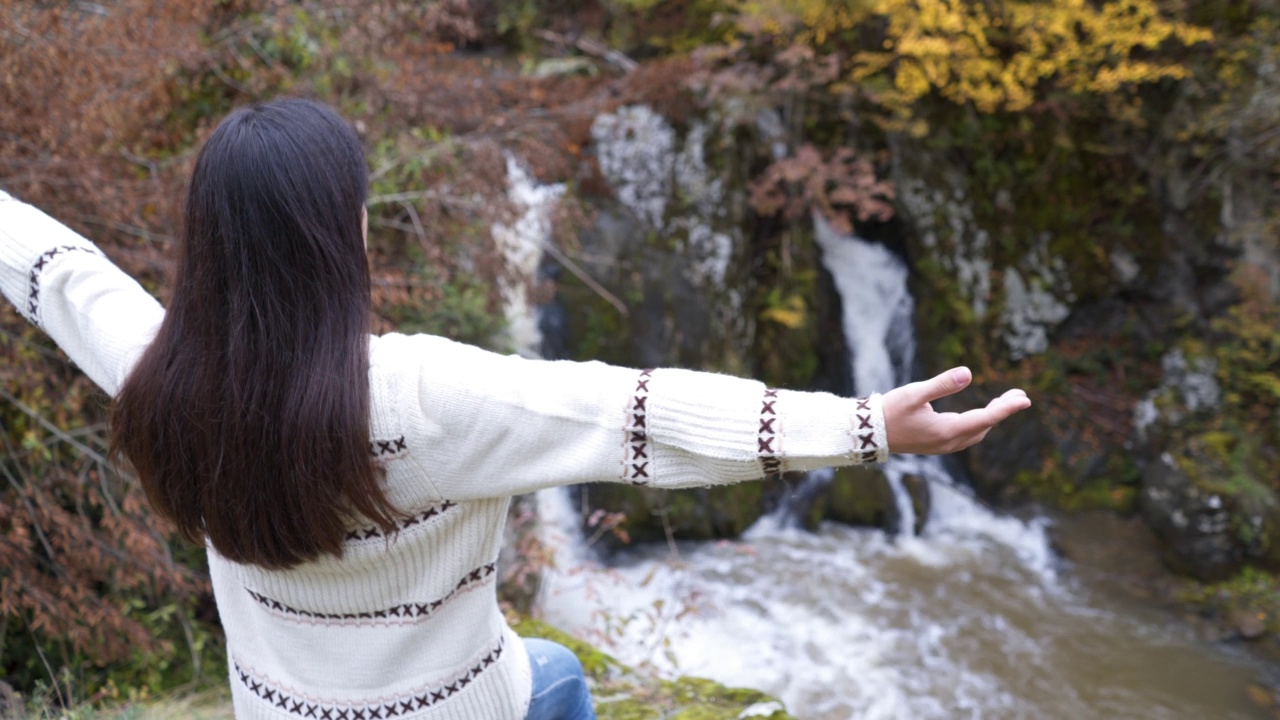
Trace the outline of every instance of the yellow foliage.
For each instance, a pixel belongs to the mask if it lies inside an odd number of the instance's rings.
[[[1122,87],[1187,76],[1186,67],[1155,52],[1166,45],[1188,46],[1213,39],[1210,30],[1167,18],[1155,0],[1057,0],[1051,2],[1020,0],[758,0],[740,3],[741,18],[755,18],[751,29],[787,29],[798,41],[816,46],[870,27],[884,27],[882,48],[855,50],[849,62],[849,78],[863,84],[885,74],[891,76],[892,90],[877,97],[888,106],[902,107],[934,91],[956,103],[971,103],[982,112],[1023,110],[1034,102],[1038,92],[1050,85],[1080,93],[1112,93]]]
[[[778,323],[793,330],[803,327],[807,318],[807,306],[803,297],[797,294],[792,294],[783,299],[780,303],[767,308],[761,313],[762,319]]]

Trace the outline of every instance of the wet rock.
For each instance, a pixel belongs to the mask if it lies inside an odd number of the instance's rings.
[[[807,529],[815,529],[821,521],[831,521],[853,526],[879,528],[893,534],[901,533],[902,517],[891,484],[883,472],[876,468],[846,467],[833,470],[830,478],[803,500],[805,507],[791,509]],[[910,497],[914,513],[913,533],[918,534],[923,531],[930,507],[928,482],[918,476],[908,475],[903,478],[903,486]]]
[[[1208,358],[1195,358],[1189,361],[1181,350],[1173,350],[1161,359],[1162,376],[1161,385],[1148,394],[1136,407],[1134,413],[1134,423],[1137,439],[1145,443],[1152,428],[1181,426],[1189,419],[1208,416],[1218,408],[1221,397],[1221,391],[1215,376],[1217,364]]]
[[[684,540],[703,540],[738,537],[762,514],[764,483],[749,482],[735,485],[672,491],[610,483],[602,483],[579,487],[586,507],[627,516],[621,527],[632,542],[665,542],[669,537]],[[600,538],[605,547],[616,548],[622,544],[618,536],[606,533]]]
[[[1266,688],[1260,685],[1251,683],[1246,687],[1246,694],[1253,703],[1264,710],[1276,708],[1280,703],[1277,703],[1277,699],[1275,691]]]
[[[1230,513],[1224,509],[1221,495],[1202,493],[1172,453],[1163,453],[1156,462],[1149,463],[1142,476],[1141,511],[1147,523],[1165,543],[1167,552],[1166,559],[1174,569],[1204,581],[1216,581],[1228,577],[1242,566],[1245,554],[1230,526]]]
[[[925,528],[931,509],[931,497],[928,481],[923,477],[909,473],[903,477],[903,484],[910,498],[915,519],[914,534],[919,535]]]
[[[874,468],[838,468],[833,472],[831,480],[813,496],[811,505],[803,514],[805,526],[813,530],[823,519],[850,525],[886,528],[897,528],[898,514],[891,488],[883,473]]]
[[[1267,630],[1266,616],[1262,613],[1239,610],[1231,614],[1228,620],[1240,637],[1246,640],[1255,640],[1264,636]]]
[[[1249,563],[1264,570],[1280,568],[1280,495],[1272,486],[1268,462],[1256,446],[1257,440],[1236,430],[1224,430],[1217,421],[1223,394],[1216,377],[1217,365],[1208,358],[1188,356],[1178,349],[1162,357],[1162,381],[1135,408],[1136,451],[1142,465],[1139,505],[1142,516],[1165,544],[1167,563],[1176,570],[1206,582],[1228,578]]]
[[[1167,563],[1177,571],[1207,582],[1225,579],[1249,564],[1268,571],[1280,568],[1280,499],[1274,489],[1252,476],[1249,469],[1226,457],[1217,446],[1225,439],[1222,433],[1195,433],[1168,431],[1156,435],[1167,448],[1143,468],[1139,501],[1142,516],[1165,544]]]

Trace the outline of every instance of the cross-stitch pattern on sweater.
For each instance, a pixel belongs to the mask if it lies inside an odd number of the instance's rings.
[[[28,278],[27,317],[29,321],[38,326],[43,327],[39,319],[41,280],[45,269],[57,256],[72,252],[84,252],[93,255],[101,256],[101,252],[94,248],[72,245],[65,245],[52,248],[41,254],[33,265]]]
[[[873,463],[877,461],[880,455],[879,446],[875,441],[875,429],[872,419],[873,415],[870,405],[870,398],[855,398],[857,411],[855,412],[856,424],[853,429],[854,443],[854,449],[862,463]]]
[[[433,506],[401,520],[397,524],[396,533],[421,525],[441,515],[451,509],[457,507],[457,503],[447,500],[440,505]],[[383,530],[377,526],[368,526],[347,531],[346,538],[347,542],[359,542],[384,539],[386,536]]]
[[[490,581],[496,573],[496,562],[492,562],[468,572],[461,578],[450,592],[436,600],[402,604],[378,611],[342,614],[313,612],[295,608],[250,589],[245,589],[254,600],[278,617],[309,625],[324,626],[379,626],[386,627],[416,623],[425,620],[453,599]]]
[[[622,479],[636,486],[647,486],[650,480],[651,450],[648,440],[647,407],[649,396],[649,386],[653,379],[653,369],[645,369],[640,372],[635,390],[628,404],[626,414]]]
[[[766,389],[762,401],[757,441],[758,451],[765,476],[771,477],[783,473],[782,453],[782,437],[778,425],[781,421],[776,410],[776,405],[778,401],[778,391],[774,389]]]
[[[234,671],[239,680],[253,695],[281,710],[297,717],[321,720],[371,720],[375,718],[403,717],[423,711],[462,691],[500,658],[504,650],[505,638],[500,638],[495,646],[453,679],[436,685],[417,688],[396,698],[363,704],[328,700],[302,693],[257,674],[250,668],[233,660]]]
[[[386,460],[400,457],[407,453],[408,450],[406,438],[402,435],[396,438],[384,440],[373,440],[369,442],[369,447],[370,455],[379,460]]]

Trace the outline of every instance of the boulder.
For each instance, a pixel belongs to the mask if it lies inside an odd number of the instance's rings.
[[[897,500],[890,483],[883,471],[877,468],[847,467],[833,470],[829,482],[812,494],[809,506],[800,515],[805,526],[813,530],[819,522],[826,520],[853,526],[880,528],[892,534],[902,532],[902,519]],[[927,481],[915,475],[903,476],[903,485],[910,496],[915,516],[912,534],[918,534],[923,531],[929,510],[929,497]]]
[[[596,211],[591,225],[563,249],[556,270],[556,301],[543,311],[547,356],[599,360],[627,367],[688,367],[759,378],[772,386],[847,392],[848,359],[839,330],[838,304],[830,278],[822,274],[808,229],[752,222],[747,206],[749,172],[754,159],[768,151],[768,143],[717,121],[713,110],[677,123],[642,105],[631,105],[595,118],[591,132],[601,182],[589,186],[596,194],[580,198]],[[734,486],[668,492],[613,484],[585,487],[583,507],[627,514],[625,529],[634,541],[736,537],[764,512],[765,483],[745,483]]]
[[[624,514],[627,518],[620,527],[632,542],[665,542],[669,537],[682,540],[705,540],[737,537],[762,515],[765,484],[760,482],[749,482],[733,485],[672,491],[631,486],[618,483],[600,483],[578,487],[582,500],[578,506]],[[619,539],[615,533],[605,533],[600,540],[608,547],[618,547]]]
[[[1221,580],[1231,576],[1247,564],[1273,570],[1280,567],[1280,506],[1275,491],[1259,481],[1224,464],[1208,447],[1216,439],[1209,433],[1208,443],[1203,435],[1184,436],[1180,449],[1169,448],[1143,469],[1139,504],[1144,519],[1165,544],[1165,560],[1175,570],[1208,582]]]
[[[1222,496],[1200,491],[1184,467],[1187,461],[1180,463],[1171,453],[1165,453],[1155,462],[1149,463],[1143,473],[1140,506],[1143,518],[1164,542],[1167,562],[1174,570],[1208,581],[1222,580],[1237,571],[1245,560],[1245,553],[1231,529],[1231,513],[1225,508]]]

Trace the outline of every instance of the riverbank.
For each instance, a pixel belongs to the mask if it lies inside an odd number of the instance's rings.
[[[1236,643],[1206,641],[1174,608],[1108,591],[1089,567],[1053,550],[1071,542],[1048,538],[1071,533],[1043,515],[1016,517],[960,502],[935,485],[934,499],[946,505],[921,536],[897,536],[823,522],[814,533],[763,519],[738,541],[678,543],[678,558],[664,547],[638,547],[616,555],[606,564],[574,562],[570,573],[550,573],[543,582],[549,619],[581,636],[608,638],[610,650],[625,662],[648,662],[667,673],[706,676],[724,684],[754,687],[781,699],[795,716],[815,720],[981,717],[1117,717],[1273,720],[1277,668]],[[1128,552],[1133,541],[1081,527],[1099,547]],[[1112,570],[1118,582],[1137,583]]]
[[[1228,656],[1245,656],[1255,659],[1264,669],[1261,683],[1241,678],[1244,692],[1255,705],[1280,719],[1280,580],[1260,572],[1219,584],[1203,584],[1172,572],[1161,560],[1161,546],[1157,537],[1138,517],[1126,517],[1107,511],[1089,511],[1071,514],[1057,513],[1052,518],[1049,535],[1054,548],[1087,588],[1112,598],[1138,617],[1154,617],[1185,624],[1206,647]]]
[[[580,658],[591,685],[599,720],[745,720],[749,718],[764,720],[794,720],[777,700],[756,690],[727,687],[713,681],[694,677],[680,677],[673,680],[665,680],[641,673],[587,643],[542,622],[511,614],[508,620],[520,636],[551,639],[568,647]],[[100,707],[86,705],[68,710],[56,709],[51,705],[27,708],[26,712],[8,712],[0,705],[0,720],[170,720],[234,720],[229,693],[224,686],[193,693]]]

